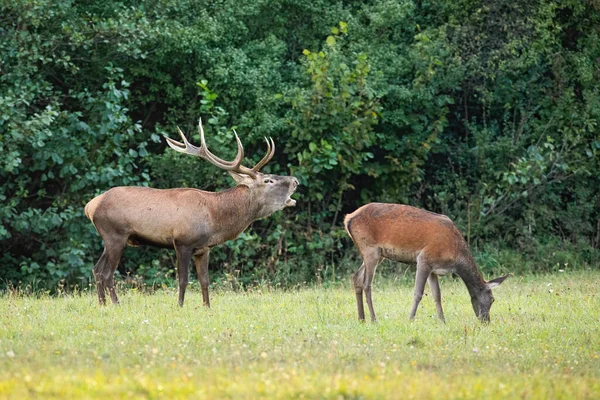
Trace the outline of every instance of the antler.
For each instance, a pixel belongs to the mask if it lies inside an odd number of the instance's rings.
[[[274,154],[275,150],[275,145],[273,139],[271,138],[267,139],[265,136],[265,140],[267,143],[267,154],[264,156],[262,160],[257,163],[252,169],[252,171],[257,172],[265,165],[270,161]],[[270,144],[269,142],[270,139]]]
[[[208,161],[212,164],[222,169],[248,175],[254,178],[261,168],[273,157],[275,149],[275,145],[271,137],[270,141],[266,138],[268,148],[267,153],[252,169],[243,166],[241,163],[244,157],[244,152],[242,144],[235,130],[234,133],[238,148],[238,153],[233,161],[226,161],[216,156],[208,150],[201,121],[199,118],[198,130],[201,138],[201,146],[199,147],[190,144],[181,130],[177,126],[177,129],[184,143],[182,143],[165,136],[168,145],[176,151],[187,154],[198,156]]]
[[[233,161],[226,161],[216,156],[208,150],[205,139],[201,119],[199,119],[198,129],[201,137],[201,146],[199,147],[190,144],[181,130],[177,126],[177,129],[184,143],[182,143],[165,136],[168,145],[176,151],[187,154],[200,157],[208,161],[219,168],[230,171],[246,174],[254,178],[256,177],[256,172],[241,165],[244,156],[243,146],[236,132],[234,131],[235,138],[237,143],[238,149],[237,155]]]

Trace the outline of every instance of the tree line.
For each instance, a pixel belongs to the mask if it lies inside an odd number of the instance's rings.
[[[214,278],[244,285],[265,280],[286,285],[300,282],[344,279],[358,267],[354,250],[342,227],[343,215],[371,201],[411,204],[450,216],[465,235],[483,271],[548,271],[597,265],[600,243],[600,180],[598,172],[600,100],[600,4],[597,0],[537,1],[404,1],[248,0],[139,0],[135,1],[5,0],[0,5],[0,251],[0,286],[27,285],[34,288],[87,287],[103,244],[82,211],[86,201],[113,186],[192,187],[214,191],[233,186],[231,179],[207,163],[170,151],[161,136],[176,137],[176,125],[197,143],[196,121],[202,116],[212,151],[225,158],[235,154],[232,128],[240,134],[249,160],[255,163],[264,155],[264,136],[273,137],[278,150],[264,171],[299,178],[296,207],[258,221],[237,239],[213,251],[211,266]],[[118,272],[130,283],[163,283],[173,275],[173,253],[143,248],[126,252]]]

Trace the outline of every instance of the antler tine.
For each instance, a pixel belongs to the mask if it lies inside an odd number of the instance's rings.
[[[271,138],[273,137],[269,137],[272,145],[271,150],[271,155],[270,159],[271,158],[274,156],[275,150],[275,144],[273,139]]]
[[[269,162],[273,156],[275,151],[275,145],[273,139],[270,137],[268,140],[265,136],[265,140],[267,143],[267,153],[263,158],[263,159],[256,164],[252,169],[254,172],[258,172],[261,168]]]
[[[238,148],[238,152],[235,159],[232,161],[227,161],[220,158],[215,155],[209,150],[205,140],[204,131],[201,123],[201,119],[199,119],[198,129],[200,134],[201,140],[201,146],[211,162],[225,168],[235,167],[236,168],[240,166],[242,161],[244,157],[244,153],[243,146],[237,134],[234,129],[234,133],[236,140]]]
[[[255,179],[256,175],[256,174],[254,170],[241,165],[241,158],[239,164],[237,163],[235,171],[248,175]],[[241,147],[241,152],[242,156],[240,157],[243,159],[244,154],[242,145],[240,140],[234,128],[233,130],[238,146],[239,150]]]
[[[185,136],[179,127],[177,127],[178,132],[183,140],[183,143],[177,141],[165,136],[168,145],[173,149],[179,152],[199,156],[204,157],[204,152],[202,148],[199,148],[189,143],[185,137]]]
[[[251,169],[244,167],[241,163],[244,157],[244,151],[243,146],[236,131],[233,129],[238,148],[238,152],[235,159],[232,161],[226,161],[216,156],[208,150],[204,135],[204,132],[200,118],[199,123],[199,130],[201,138],[201,145],[207,160],[219,167],[226,170],[242,173],[250,176],[254,178],[256,177],[256,173]]]

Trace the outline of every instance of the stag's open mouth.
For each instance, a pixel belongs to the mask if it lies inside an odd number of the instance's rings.
[[[288,198],[285,203],[285,204],[287,207],[291,207],[296,205],[296,200],[295,200],[290,197],[288,197]]]
[[[291,196],[293,195],[299,184],[298,180],[294,177],[292,177],[291,180],[290,189],[287,200],[285,202],[285,206],[288,207],[292,207],[296,205],[296,200],[292,199]]]

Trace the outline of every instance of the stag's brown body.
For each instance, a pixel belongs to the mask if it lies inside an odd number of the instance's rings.
[[[434,298],[439,319],[444,320],[438,276],[453,272],[460,276],[469,290],[476,315],[483,320],[489,320],[489,310],[493,301],[491,288],[500,284],[507,276],[486,282],[479,271],[464,239],[452,221],[446,216],[402,204],[370,203],[347,215],[344,221],[347,232],[353,240],[363,259],[363,264],[352,280],[356,291],[359,319],[364,320],[364,307],[362,301],[362,295],[364,290],[372,320],[376,321],[371,298],[371,286],[377,264],[382,258],[417,265],[414,300],[410,318],[414,318],[419,303],[422,298],[425,282],[428,282]]]
[[[291,196],[299,183],[295,177],[259,173],[259,169],[269,161],[274,152],[274,142],[268,143],[268,154],[252,169],[241,166],[243,148],[236,134],[238,145],[238,155],[234,161],[223,161],[207,150],[202,128],[199,123],[202,147],[196,147],[188,143],[180,131],[184,144],[167,138],[168,145],[177,151],[198,156],[229,172],[239,185],[220,192],[209,192],[191,188],[157,189],[142,187],[115,187],[91,200],[85,207],[85,213],[104,240],[104,252],[94,267],[94,271],[100,304],[105,304],[105,290],[108,290],[113,303],[118,303],[114,282],[114,273],[117,267],[124,247],[146,245],[175,249],[177,257],[177,272],[179,283],[179,304],[183,305],[189,272],[189,262],[193,258],[202,289],[204,305],[209,306],[208,285],[208,264],[210,248],[235,238],[255,220],[269,215],[288,206],[296,205]]]
[[[155,189],[144,187],[115,187],[91,200],[85,207],[85,213],[99,231],[114,234],[131,246],[148,245],[167,248],[174,248],[175,243],[190,246],[196,251],[210,248],[224,242],[235,238],[249,226],[260,214],[248,188],[244,186],[238,186],[221,192],[209,192],[191,188]]]

